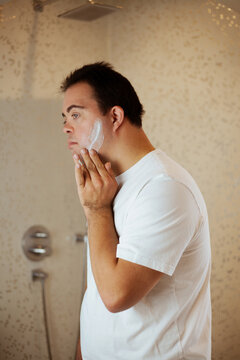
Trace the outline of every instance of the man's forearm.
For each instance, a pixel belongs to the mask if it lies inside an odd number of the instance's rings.
[[[116,250],[118,242],[118,236],[115,228],[112,207],[100,209],[95,211],[91,211],[87,214],[88,228],[88,234],[90,253],[91,264],[94,277],[99,293],[106,307],[109,308],[114,304],[119,294],[119,282],[117,278],[117,264],[118,260],[116,257]]]

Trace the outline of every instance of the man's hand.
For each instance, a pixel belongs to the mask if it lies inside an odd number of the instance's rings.
[[[89,212],[93,212],[111,207],[114,198],[117,192],[118,185],[115,179],[114,173],[109,162],[104,165],[95,150],[91,150],[90,153],[86,149],[82,149],[81,152],[84,164],[80,165],[79,161],[79,157],[76,153],[73,156],[75,164],[75,175],[78,191],[79,198],[82,205],[84,209],[86,216]]]

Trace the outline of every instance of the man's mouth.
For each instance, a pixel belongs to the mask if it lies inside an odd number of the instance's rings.
[[[77,142],[68,142],[68,146],[69,148],[75,145],[79,145],[78,144]]]

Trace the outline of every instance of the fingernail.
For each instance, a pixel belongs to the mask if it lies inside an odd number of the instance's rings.
[[[82,154],[86,154],[86,149],[82,149],[81,152]]]
[[[78,159],[78,155],[76,154],[74,154],[73,158],[77,160]]]
[[[88,152],[92,155],[94,155],[95,152],[94,149],[92,149]]]

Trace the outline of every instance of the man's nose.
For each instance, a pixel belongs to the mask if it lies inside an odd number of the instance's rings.
[[[66,123],[63,128],[63,132],[67,134],[68,133],[72,133],[73,131],[72,125],[71,127],[70,125]]]

